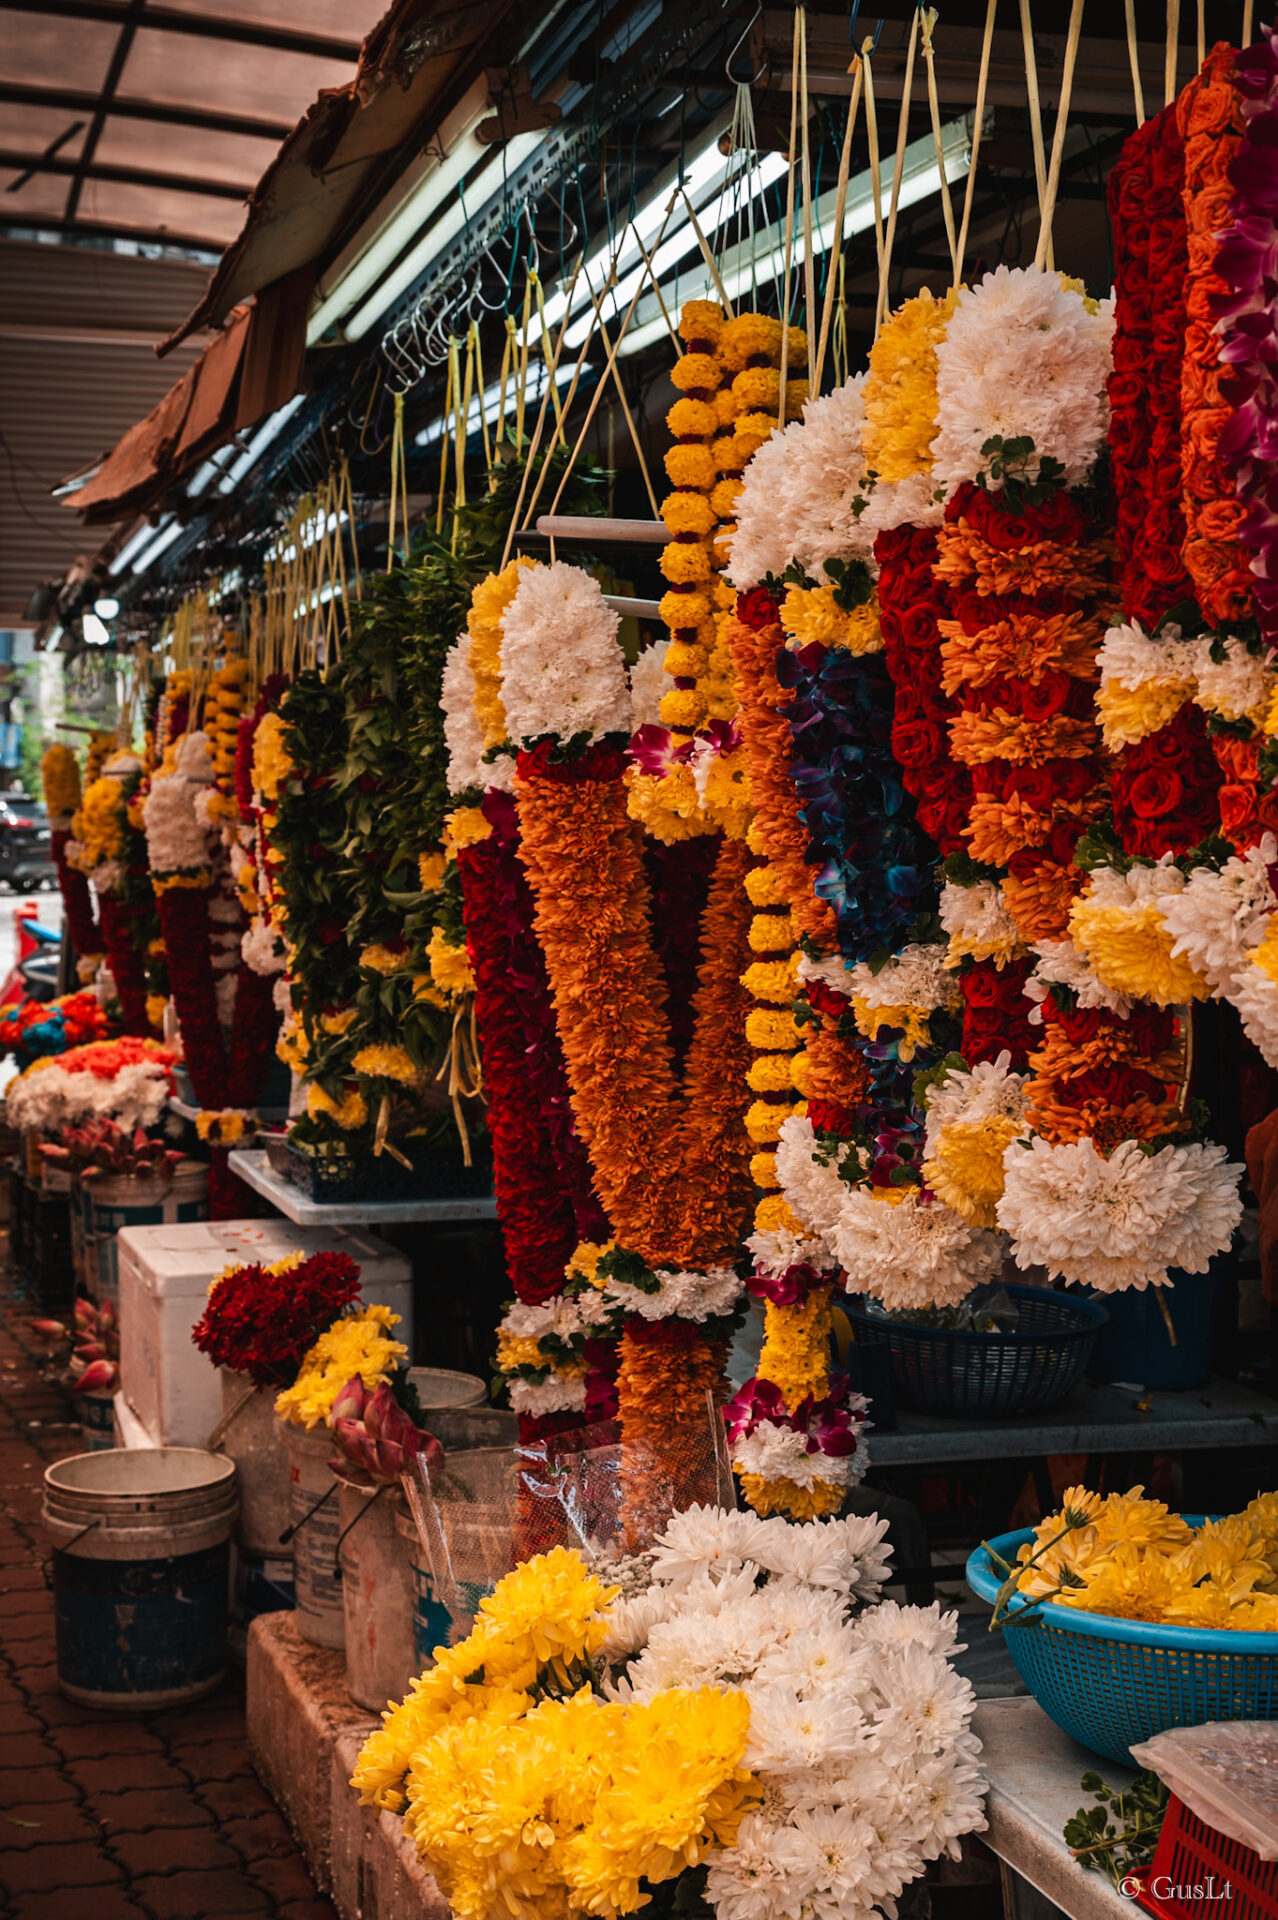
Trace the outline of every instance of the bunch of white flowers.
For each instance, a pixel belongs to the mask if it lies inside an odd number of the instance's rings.
[[[978,1741],[970,1731],[974,1691],[948,1662],[956,1648],[956,1616],[885,1602],[858,1614],[858,1607],[878,1599],[888,1568],[884,1521],[872,1516],[795,1524],[750,1513],[695,1507],[673,1518],[652,1556],[649,1588],[613,1603],[604,1655],[614,1672],[605,1690],[616,1698],[649,1700],[670,1687],[739,1689],[751,1704],[746,1761],[763,1783],[763,1803],[742,1822],[736,1844],[710,1855],[706,1895],[722,1920],[774,1920],[777,1914],[812,1916],[812,1920],[866,1920],[876,1906],[887,1909],[932,1858],[957,1851],[958,1836],[984,1827]]]
[[[762,444],[748,464],[736,506],[736,528],[728,543],[730,558],[726,576],[739,591],[749,590],[769,575],[780,577],[791,563],[798,563],[809,577],[826,585],[825,562],[855,558],[871,562],[874,531],[863,522],[862,479],[857,461],[849,461],[848,449],[859,446],[864,422],[864,374],[859,374],[826,396],[805,402],[803,417]]]
[[[503,698],[511,739],[526,745],[548,736],[564,741],[583,736],[592,740],[607,733],[631,734],[632,705],[623,656],[617,641],[619,616],[607,606],[598,583],[579,568],[559,562],[523,570],[514,598],[502,619],[501,669]]]

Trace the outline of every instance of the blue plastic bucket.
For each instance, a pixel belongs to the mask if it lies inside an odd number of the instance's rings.
[[[246,1629],[258,1615],[295,1609],[294,1566],[292,1556],[267,1556],[236,1546],[235,1618]]]
[[[1216,1345],[1218,1281],[1225,1255],[1214,1261],[1206,1274],[1173,1273],[1161,1294],[1177,1336],[1173,1346],[1156,1289],[1105,1294],[1102,1299],[1110,1319],[1098,1336],[1087,1372],[1098,1382],[1126,1381],[1151,1390],[1189,1390],[1205,1386],[1211,1377]]]
[[[115,1445],[114,1418],[114,1394],[111,1390],[76,1394],[80,1409],[82,1442],[84,1452],[95,1452],[113,1449]]]
[[[436,1649],[450,1643],[451,1616],[437,1595],[425,1549],[415,1525],[409,1515],[396,1515],[397,1530],[409,1544],[412,1586],[414,1660],[419,1673],[433,1664]]]
[[[59,1687],[69,1697],[92,1707],[138,1712],[189,1703],[214,1690],[224,1676],[229,1589],[229,1539],[237,1502],[234,1464],[222,1456],[195,1449],[165,1448],[86,1453],[56,1463],[45,1472],[43,1520],[54,1546],[51,1562]]]

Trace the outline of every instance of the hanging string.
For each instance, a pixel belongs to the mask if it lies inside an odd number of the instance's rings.
[[[794,20],[791,74],[791,108],[789,141],[787,153],[787,187],[784,244],[783,295],[781,306],[781,348],[777,426],[782,427],[785,415],[785,397],[788,368],[790,298],[795,206],[795,154],[798,131],[799,50],[802,8],[796,8]]]
[[[446,493],[449,450],[449,420],[455,401],[455,343],[450,341],[447,365],[446,387],[441,438],[440,462],[435,530],[437,536],[442,534]]]
[[[848,373],[847,310],[845,280],[846,256],[841,254],[838,263],[839,296],[835,314],[831,348],[834,386],[840,386],[847,380]]]
[[[1254,37],[1254,0],[1244,0],[1241,46],[1246,49],[1252,44]]]
[[[678,190],[682,197],[705,263],[720,302],[729,318],[734,317],[734,309],[729,299],[716,261],[699,222],[694,208],[685,188],[681,184]],[[649,257],[640,244],[646,263]]]
[[[477,322],[472,320],[469,331],[468,347],[473,354],[476,390],[479,396],[479,414],[486,475],[491,476],[493,461],[492,443],[490,442],[487,415],[484,401],[486,390],[484,378],[480,337]]]
[[[1135,20],[1135,0],[1125,0],[1125,10],[1128,53],[1133,85],[1133,93],[1137,125],[1143,125],[1146,117],[1139,63],[1139,54]]]
[[[738,250],[742,247],[742,221],[744,216],[753,308],[758,308],[758,293],[752,179],[757,166],[758,144],[750,84],[738,82],[735,86],[734,108],[729,137],[729,151],[734,154],[744,152],[748,157],[747,165],[734,176],[734,228]]]
[[[525,410],[529,347],[529,332],[532,296],[531,277],[526,275],[521,326],[516,407],[516,446],[522,450],[524,436]]]
[[[1028,98],[1029,103],[1040,225],[1041,230],[1046,188],[1046,167],[1040,98],[1029,0],[1019,0]],[[1049,235],[1046,265],[1053,266],[1054,262]]]
[[[1169,106],[1176,97],[1177,87],[1178,43],[1179,33],[1179,0],[1166,0],[1166,29],[1164,75],[1164,105]]]
[[[502,567],[508,562],[515,534],[521,523],[520,516],[529,480],[532,474],[543,425],[549,404],[548,392],[543,392],[541,407],[531,446],[524,467],[514,508],[508,528],[503,550]],[[579,253],[565,302],[565,307],[549,371],[549,380],[554,380],[561,356],[572,306],[572,297],[582,264],[582,257]]]
[[[818,344],[811,384],[812,395],[819,395],[834,309],[836,282],[842,288],[843,233],[852,141],[864,80],[864,63],[860,56],[855,55],[847,71],[854,76],[841,152],[837,182],[831,257],[828,268]]]
[[[865,96],[867,135],[876,249],[876,263],[881,275],[884,255],[884,227],[882,205],[882,180],[876,103],[873,79],[873,41],[867,38],[862,47],[862,59],[865,78]]]
[[[388,525],[386,570],[388,574],[392,571],[395,559],[395,534],[397,501],[403,457],[403,437],[404,393],[398,389],[394,395],[394,419],[391,444],[391,474]],[[327,515],[325,515],[325,529],[327,526]]]
[[[1205,0],[1198,0],[1197,9],[1197,70],[1201,72],[1206,55],[1205,20]]]
[[[505,439],[507,385],[511,370],[512,356],[517,337],[513,315],[507,312],[505,316],[505,333],[499,379],[498,411],[495,434],[495,442],[499,449],[504,445]]]
[[[813,190],[809,134],[810,109],[808,83],[806,9],[801,7],[798,11],[801,69],[800,77],[801,97],[800,117],[802,133],[801,156],[801,174],[804,215],[804,329],[809,333],[816,324],[815,261],[814,257],[812,204]]]
[[[682,345],[664,299],[655,271],[652,259],[636,226],[633,229],[633,237],[644,260],[652,285],[652,290],[661,312],[672,345],[677,355],[682,352]]]
[[[462,390],[455,424],[455,476],[454,511],[451,533],[451,551],[455,552],[459,526],[456,509],[463,508],[466,503],[465,472],[465,455],[468,436],[470,406],[472,397],[474,373],[474,353],[469,337],[466,343],[464,376],[461,382]],[[460,341],[457,345],[460,366]],[[482,395],[479,407],[482,414]]]
[[[1080,37],[1084,0],[1072,0],[1071,12],[1062,73],[1050,168],[1035,256],[1035,265],[1041,267],[1050,259],[1052,247],[1052,227],[1061,171],[1069,105]]]
[[[958,271],[958,283],[961,284],[975,190],[979,149],[983,131],[986,94],[991,56],[993,34],[998,0],[988,0],[975,105],[962,219],[957,245]]]
[[[933,139],[946,235],[951,257],[951,285],[956,288],[960,282],[960,267],[951,194],[945,165],[938,92],[935,71],[933,36],[937,18],[936,9],[929,7],[922,14],[922,38]]]
[[[904,74],[887,228],[880,268],[880,278],[876,308],[875,339],[886,317],[891,258],[894,245],[908,131],[908,119],[912,93],[913,75],[920,25],[920,11],[917,7],[913,13]]]
[[[545,364],[549,372],[550,340],[549,330],[546,325],[543,286],[539,275],[535,271],[529,277],[534,289],[539,328],[539,342]],[[556,385],[553,380],[549,380],[550,399],[556,422],[556,437],[561,443],[566,444],[561,406]]]

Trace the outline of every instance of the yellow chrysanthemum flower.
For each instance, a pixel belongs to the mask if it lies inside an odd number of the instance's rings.
[[[1096,905],[1085,892],[1077,898],[1070,910],[1069,936],[1105,986],[1166,1007],[1210,997],[1209,983],[1186,958],[1172,956],[1173,937],[1166,931],[1157,901],[1147,900],[1135,906]]]
[[[370,1391],[394,1372],[409,1353],[405,1344],[390,1338],[390,1330],[401,1318],[385,1306],[366,1305],[358,1314],[337,1319],[306,1353],[296,1382],[277,1396],[274,1411],[286,1422],[309,1430],[327,1422],[334,1401],[345,1385],[357,1374]]]
[[[352,1069],[355,1073],[373,1078],[389,1079],[411,1087],[419,1082],[421,1074],[405,1048],[396,1045],[374,1044],[359,1049],[352,1062]]]
[[[1103,679],[1096,693],[1095,703],[1104,745],[1111,752],[1138,742],[1165,725],[1195,693],[1195,682],[1191,679],[1145,680],[1133,689],[1115,678]]]
[[[253,784],[267,803],[278,800],[282,788],[294,771],[294,763],[285,744],[285,723],[278,712],[270,711],[263,715],[254,734],[253,769]]]
[[[340,1100],[336,1100],[318,1084],[313,1084],[307,1088],[306,1102],[308,1114],[313,1118],[329,1118],[343,1131],[352,1131],[364,1126],[369,1118],[366,1101],[356,1088],[345,1092]]]
[[[501,693],[501,623],[515,596],[522,569],[538,564],[528,556],[519,556],[499,572],[486,577],[473,591],[466,625],[471,639],[470,663],[474,679],[473,704],[486,752],[506,741],[508,729]]]
[[[865,466],[885,481],[898,482],[932,470],[931,446],[937,428],[937,348],[943,339],[959,296],[953,289],[938,301],[926,288],[887,319],[870,352],[864,392],[865,418],[862,434],[862,450]]]
[[[454,946],[449,942],[441,926],[433,930],[427,951],[432,979],[441,992],[448,995],[458,995],[475,990],[475,981],[466,948]]]
[[[942,1129],[935,1153],[923,1163],[924,1178],[938,1197],[970,1225],[992,1230],[996,1223],[996,1206],[1004,1191],[1003,1153],[1024,1129],[1017,1121],[1001,1114],[982,1120],[955,1120]]]

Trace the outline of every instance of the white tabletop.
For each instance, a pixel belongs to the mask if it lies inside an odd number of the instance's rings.
[[[264,1149],[232,1151],[228,1160],[230,1170],[296,1225],[331,1226],[364,1223],[371,1225],[422,1222],[487,1221],[496,1220],[496,1202],[492,1196],[441,1199],[357,1200],[338,1202],[316,1202],[271,1169]]]

